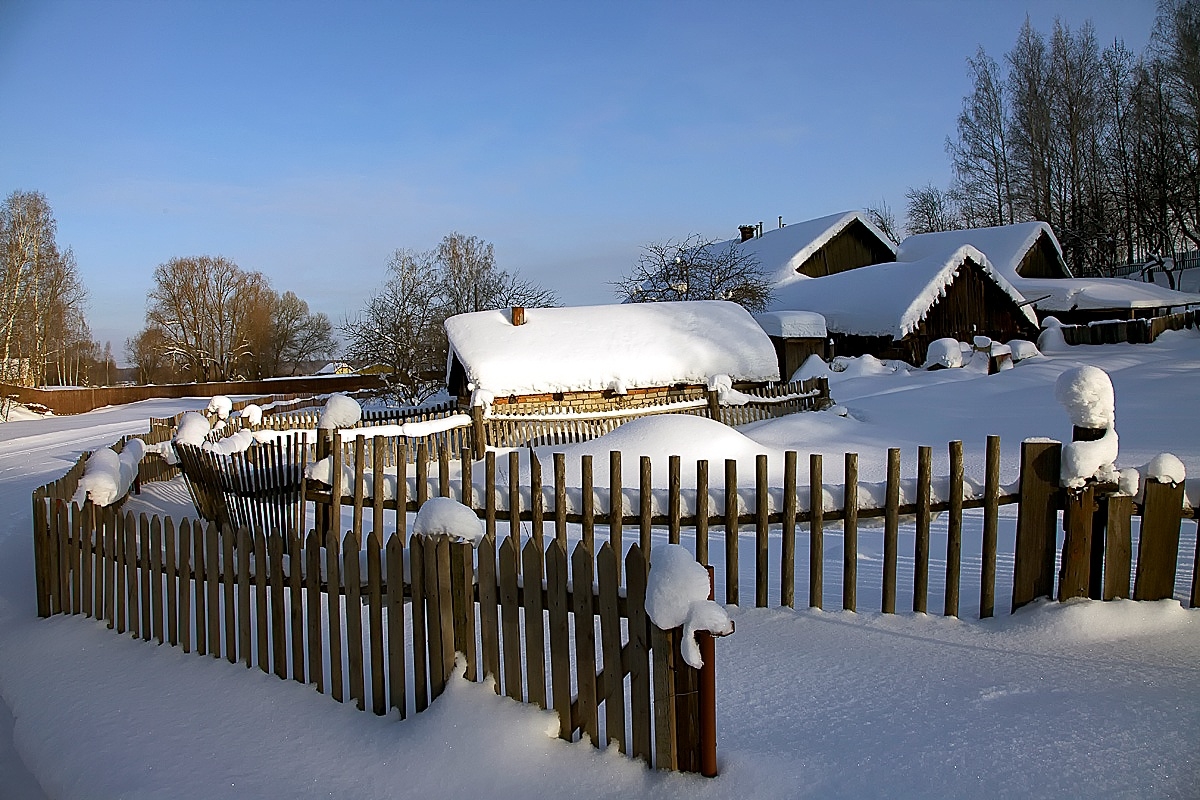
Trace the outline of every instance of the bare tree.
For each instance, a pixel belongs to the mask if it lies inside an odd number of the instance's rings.
[[[771,285],[756,256],[740,247],[738,242],[721,243],[694,235],[684,239],[650,243],[643,247],[637,264],[631,272],[614,283],[616,293],[625,302],[651,302],[697,300],[727,300],[738,303],[752,312],[765,310],[771,298]]]
[[[906,191],[907,205],[907,229],[910,235],[959,229],[963,227],[962,221],[951,195],[930,184],[920,187],[910,188]]]
[[[957,139],[947,139],[946,147],[955,173],[955,184],[951,191],[958,198],[964,221],[970,227],[1004,225],[1013,222],[1012,186],[1009,171],[1009,126],[1003,82],[997,64],[980,47],[975,56],[967,61],[972,80],[972,92],[964,98],[957,125]]]
[[[251,335],[252,352],[247,359],[247,369],[257,377],[271,377],[296,374],[300,365],[306,361],[332,358],[338,348],[331,323],[326,314],[311,312],[308,303],[290,290],[280,295],[271,290],[267,298],[269,314],[255,321]]]
[[[458,314],[514,306],[544,307],[556,305],[558,301],[554,293],[525,280],[515,273],[507,272],[496,267],[493,245],[475,237],[454,232],[444,237],[437,247],[424,257],[432,262],[439,275],[442,310],[445,317]]]
[[[867,219],[889,238],[892,243],[898,243],[903,238],[892,210],[886,200],[881,200],[878,205],[868,205],[864,210]]]
[[[239,363],[252,352],[256,321],[270,320],[272,292],[264,276],[257,272],[246,272],[224,257],[199,256],[173,259],[156,268],[146,314],[147,327],[159,328],[165,338],[167,354],[178,356],[193,380],[225,380],[237,377]]]

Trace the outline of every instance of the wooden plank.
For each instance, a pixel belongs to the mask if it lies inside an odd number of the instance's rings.
[[[501,692],[500,651],[498,623],[497,619],[498,599],[498,590],[496,550],[494,535],[486,533],[477,550],[481,656],[484,678],[492,678],[497,695]]]
[[[857,571],[858,549],[857,531],[858,511],[858,454],[847,452],[844,456],[844,508],[843,531],[843,610],[856,611],[857,595]]]
[[[151,521],[150,534],[150,550],[151,562],[150,566],[153,576],[153,590],[151,598],[152,628],[153,638],[160,644],[164,643],[164,578],[162,520],[156,515]],[[96,539],[96,546],[99,547],[99,535]],[[97,575],[102,574],[101,570],[97,568]]]
[[[388,587],[387,600],[388,606],[387,625],[388,629],[387,656],[389,707],[398,709],[401,719],[407,718],[407,695],[405,662],[404,607],[404,548],[402,535],[394,533],[388,540],[386,564]]]
[[[672,544],[680,544],[681,513],[681,458],[676,455],[670,455],[668,461],[668,542]]]
[[[578,690],[576,704],[578,711],[576,724],[596,747],[600,746],[598,731],[598,704],[596,680],[596,661],[595,628],[593,604],[593,555],[581,542],[572,553],[572,606],[574,614],[574,629],[576,649],[576,683]]]
[[[238,633],[236,595],[237,578],[235,573],[234,548],[235,532],[227,526],[219,531],[222,562],[220,577],[222,593],[224,639],[224,654],[229,663],[236,663],[238,650]]]
[[[115,629],[118,634],[123,634],[126,630],[127,598],[127,566],[126,529],[123,515],[117,513],[115,532],[115,554],[116,558],[115,573],[115,597],[116,601],[115,622]],[[62,520],[63,524],[59,532],[59,585],[60,589],[59,600],[54,613],[63,613],[69,606],[63,607],[64,595],[69,592],[66,557],[68,532],[72,517],[69,516]],[[180,529],[190,529],[190,525],[184,524]],[[190,592],[190,583],[185,583],[186,590]],[[184,651],[190,652],[190,641],[189,646],[185,646]],[[75,513],[74,504],[70,513]]]
[[[367,566],[367,585],[369,645],[369,657],[371,684],[372,710],[374,714],[382,716],[386,713],[387,707],[385,689],[385,672],[383,646],[383,581],[381,551],[381,526],[372,530],[366,540]],[[377,451],[373,454],[379,467],[379,474],[382,478],[382,438],[377,436]]]
[[[1000,476],[1000,436],[988,435],[986,443],[983,534],[981,560],[980,619],[989,618],[994,615],[999,516]]]
[[[555,538],[565,546],[567,541],[567,503],[566,480],[565,453],[557,452],[553,454],[553,465],[555,525]]]
[[[696,485],[697,489],[695,517],[695,553],[698,563],[707,565],[710,561],[709,554],[709,527],[710,507],[709,484],[709,463],[707,459],[697,460],[696,473]]]
[[[1094,492],[1094,484],[1090,483],[1083,487],[1066,491],[1064,507],[1064,536],[1058,586],[1058,601],[1089,596],[1093,527],[1093,516],[1097,508]]]
[[[1020,498],[1018,510],[1015,550],[1012,605],[1012,612],[1037,598],[1050,596],[1053,591],[1058,522],[1061,443],[1024,441],[1021,448]]]
[[[550,545],[546,555],[548,628],[549,628],[551,695],[553,708],[559,717],[559,738],[568,741],[572,741],[574,729],[571,710],[571,662],[569,616],[567,555],[565,545],[556,538]]]
[[[435,567],[437,583],[438,613],[436,618],[440,629],[440,672],[439,681],[442,691],[453,673],[455,662],[453,607],[452,592],[450,550],[450,537],[440,536],[435,541]]]
[[[737,477],[737,461],[733,459],[725,459],[724,507],[725,580],[726,586],[726,603],[735,605],[739,604],[739,569],[738,565],[739,547],[739,534],[738,515],[739,507]]]
[[[451,546],[451,584],[453,592],[454,616],[454,650],[465,654],[466,666],[465,678],[473,683],[479,679],[479,663],[475,622],[475,605],[474,548],[470,542],[453,542]]]
[[[674,673],[671,667],[671,652],[674,646],[672,631],[664,631],[651,623],[650,627],[653,662],[655,768],[662,770],[675,770],[679,762],[676,748],[675,691]]]
[[[542,587],[542,578],[544,569],[543,552],[534,540],[525,544],[522,553],[524,577],[523,605],[524,613],[525,663],[528,688],[528,702],[547,709],[544,618]]]
[[[327,602],[329,671],[328,689],[331,696],[338,702],[343,702],[343,673],[341,615],[341,591],[340,546],[339,535],[336,530],[329,530],[325,540],[327,583],[328,589],[326,593]],[[265,647],[261,633],[259,639],[259,647]]]
[[[418,442],[416,461],[416,501],[418,509],[429,497],[428,477],[429,461],[427,442],[423,439]]]
[[[1106,498],[1106,522],[1104,581],[1102,599],[1131,598],[1132,544],[1131,539],[1131,519],[1134,509],[1133,498],[1126,495],[1111,495]]]
[[[961,439],[949,442],[949,508],[947,526],[946,580],[944,590],[944,615],[957,617],[959,610],[963,516],[963,487],[964,481],[963,444]]]
[[[272,651],[272,662],[275,675],[283,680],[287,677],[286,640],[286,619],[283,575],[284,539],[279,533],[273,531],[266,535],[269,594],[270,636]]]
[[[914,613],[926,613],[928,596],[931,510],[932,450],[927,446],[919,446],[918,453],[916,532],[914,546],[914,556],[913,609]]]
[[[645,611],[646,582],[648,569],[644,555],[639,548],[631,547],[625,558],[626,598],[628,621],[628,668],[630,682],[631,754],[649,765],[653,762],[650,658],[649,621]]]
[[[540,553],[544,548],[544,505],[542,471],[541,464],[532,448],[529,452],[530,466],[530,497],[531,537]]]
[[[414,693],[414,708],[417,713],[424,711],[429,702],[428,684],[429,670],[427,652],[428,642],[427,633],[425,561],[426,553],[425,545],[426,541],[422,536],[413,535],[409,540],[411,594],[412,638]]]
[[[352,516],[352,530],[356,541],[355,549],[357,553],[357,544],[362,538],[362,522],[365,502],[364,493],[365,438],[361,436],[355,436],[353,445],[354,451],[354,484],[352,488],[353,507]]]
[[[508,506],[509,536],[516,539],[514,545],[519,552],[521,536],[520,511],[521,507],[520,488],[520,455],[518,451],[513,450],[508,453]],[[515,561],[518,573],[520,572],[519,555]]]
[[[175,528],[175,522],[168,516],[164,521],[163,539],[165,582],[165,619],[167,643],[173,646],[179,643],[178,632],[179,625],[178,606],[178,590],[177,555]],[[108,580],[106,588],[105,606],[111,608],[111,595],[112,583]],[[108,533],[112,531],[109,523],[106,533],[106,562],[111,552]],[[108,574],[107,565],[104,574]]]
[[[448,446],[448,442],[443,439],[438,448],[439,480],[439,496],[446,497],[451,497],[451,488],[449,474],[449,468],[450,460]]]
[[[253,637],[253,592],[251,586],[251,572],[250,568],[252,540],[247,526],[240,526],[237,531],[238,543],[238,596],[237,600],[238,612],[238,632],[241,657],[248,669],[254,664],[254,645],[256,641]]]
[[[595,509],[595,500],[593,470],[593,457],[589,454],[581,455],[581,537],[591,551],[594,547]]]
[[[263,673],[270,673],[271,647],[270,639],[271,633],[268,588],[270,573],[269,557],[266,534],[262,528],[254,530],[251,538],[254,561],[252,575],[254,586],[254,602],[257,664]]]
[[[617,556],[609,544],[604,544],[597,556],[597,574],[599,585],[599,612],[601,627],[601,645],[604,669],[604,685],[599,687],[598,701],[603,701],[605,708],[605,737],[610,742],[616,742],[621,753],[628,753],[628,743],[625,724],[624,672],[622,666],[622,637],[620,613],[618,608],[619,582],[617,567]]]
[[[643,551],[649,552],[651,548],[653,507],[652,459],[644,455],[639,458],[639,541]]]
[[[78,558],[76,571],[80,576],[79,611],[90,618],[93,613],[92,605],[93,593],[93,560],[95,520],[97,516],[94,505],[81,522],[78,538]],[[149,581],[149,559],[143,559],[144,580]],[[148,537],[143,536],[143,549],[148,553]],[[149,638],[149,624],[143,626],[143,633]],[[35,522],[35,547],[38,535]],[[148,609],[150,604],[146,602],[143,607]],[[147,597],[145,591],[142,597]]]
[[[490,450],[485,455],[485,534],[494,538],[497,534],[497,504],[496,499],[497,485],[495,452]],[[499,675],[495,675],[496,679],[499,680]]]
[[[207,622],[208,629],[207,638],[210,654],[215,658],[221,658],[221,586],[220,563],[220,544],[219,533],[216,523],[209,521],[204,532],[205,555]]]
[[[499,549],[501,634],[502,644],[504,692],[508,697],[520,701],[524,699],[522,683],[520,637],[520,600],[518,594],[518,570],[517,565],[518,555],[515,537],[511,535],[505,538]]]
[[[783,516],[781,531],[780,597],[781,606],[794,608],[795,600],[795,550],[797,511],[797,451],[789,450],[784,453]]]
[[[901,452],[899,448],[889,448],[886,472],[884,546],[881,608],[883,614],[894,614],[896,609],[900,483]]]
[[[185,519],[179,524],[177,544],[178,550],[177,558],[179,579],[177,605],[179,616],[179,644],[185,653],[191,652],[192,619],[191,602],[192,585],[191,580],[191,539],[192,527],[189,520]],[[121,593],[120,579],[120,565],[118,565],[118,599]],[[118,555],[122,543],[118,539]],[[118,526],[118,536],[121,536],[120,526]]]
[[[756,458],[755,494],[756,501],[755,508],[756,553],[755,568],[755,606],[764,609],[768,604],[769,564],[768,536],[769,532],[769,507],[767,465],[767,455],[759,454]]]
[[[346,591],[345,614],[345,627],[350,696],[360,711],[365,709],[364,674],[364,660],[360,561],[357,535],[352,531],[346,534],[342,548]],[[355,441],[363,441],[361,437]]]
[[[609,541],[616,552],[624,552],[622,540],[623,530],[624,498],[622,485],[622,455],[620,451],[610,451],[609,466],[610,481],[609,486],[610,491],[608,520],[609,526]],[[588,553],[594,552],[591,545]],[[576,557],[573,552],[572,558]]]
[[[428,674],[430,689],[429,699],[431,703],[444,692],[446,677],[443,661],[443,629],[441,625],[441,607],[440,576],[438,560],[438,542],[441,537],[433,538],[422,537],[421,541],[424,591]]]
[[[819,609],[823,607],[823,528],[824,506],[823,469],[823,456],[819,453],[810,453],[810,480],[809,529],[810,533],[809,560],[809,607]]]
[[[1173,597],[1177,567],[1184,488],[1183,484],[1160,483],[1154,479],[1144,482],[1145,497],[1142,512],[1133,600],[1159,600]]]
[[[194,593],[193,610],[195,617],[195,638],[196,652],[202,656],[208,653],[208,606],[206,550],[206,529],[204,521],[197,519],[192,524],[193,561],[192,565]]]
[[[304,616],[303,574],[305,562],[302,541],[295,520],[287,528],[287,537],[289,560],[288,584],[289,590],[289,612],[291,636],[291,674],[294,681],[306,684],[306,672],[304,638],[305,621]]]

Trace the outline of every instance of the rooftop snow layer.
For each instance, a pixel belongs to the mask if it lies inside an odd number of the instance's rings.
[[[1061,247],[1048,223],[1035,221],[1002,226],[922,234],[908,237],[899,245],[898,256],[901,261],[922,259],[950,253],[964,245],[972,245],[984,253],[995,269],[1042,312],[1063,312],[1078,309],[1088,310],[1172,307],[1200,304],[1200,295],[1176,291],[1154,284],[1119,278],[1024,278],[1017,274],[1017,267],[1041,234],[1045,233],[1061,257]]]
[[[768,335],[783,338],[824,338],[827,334],[825,319],[821,314],[810,311],[798,311],[788,310],[767,312],[755,315],[755,319]]]
[[[944,256],[933,256],[915,261],[893,262],[863,267],[819,278],[797,276],[774,287],[773,310],[809,310],[822,314],[830,331],[851,334],[902,338],[914,330],[949,286],[967,259],[973,261],[1018,305],[1026,300],[1009,282],[992,268],[986,256],[974,247],[965,245]],[[1022,313],[1036,326],[1036,319],[1027,305],[1021,305]]]
[[[887,236],[872,223],[860,211],[847,211],[812,220],[789,224],[782,228],[766,231],[762,235],[740,243],[741,252],[756,256],[762,269],[774,284],[795,276],[798,268],[810,257],[856,219],[863,223],[886,245],[895,252],[895,247]]]
[[[445,322],[451,352],[463,365],[469,385],[497,396],[654,387],[683,383],[705,383],[710,376],[725,374],[738,381],[773,381],[779,378],[776,354],[769,338],[745,309],[735,303],[723,301],[691,301],[556,308],[526,309],[524,325],[513,326],[508,309],[456,315]]]

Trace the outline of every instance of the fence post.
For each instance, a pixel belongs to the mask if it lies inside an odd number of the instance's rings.
[[[484,458],[487,446],[486,437],[486,430],[484,422],[484,409],[482,405],[476,405],[471,407],[473,450],[474,458],[477,460]]]
[[[1133,600],[1155,600],[1171,598],[1174,593],[1184,490],[1183,484],[1162,483],[1152,479],[1146,481]]]
[[[1057,524],[1057,513],[1059,502],[1059,481],[1062,446],[1060,442],[1027,440],[1022,443],[1021,454],[1020,489],[1015,549],[1012,607],[1012,612],[1039,597],[1048,597],[1053,593]]]
[[[707,404],[708,416],[715,421],[721,422],[721,412],[718,392],[714,389],[707,390]]]
[[[1090,482],[1083,487],[1067,491],[1064,504],[1064,538],[1058,589],[1059,602],[1072,598],[1089,596],[1092,578],[1093,517],[1098,508],[1095,498],[1095,484]]]

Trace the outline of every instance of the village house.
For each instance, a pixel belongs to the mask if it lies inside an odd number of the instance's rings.
[[[1031,303],[1039,320],[1052,315],[1065,324],[1083,324],[1099,320],[1128,320],[1158,317],[1200,306],[1200,295],[1176,291],[1154,284],[1119,278],[1074,278],[1065,263],[1060,245],[1049,223],[1035,221],[1002,226],[921,234],[908,237],[899,246],[897,257],[903,262],[947,255],[968,244],[985,254],[994,269]]]
[[[775,286],[772,310],[777,315],[800,311],[815,312],[823,317],[830,345],[829,355],[857,356],[865,354],[923,364],[930,342],[947,337],[969,342],[980,336],[1003,342],[1015,339],[1036,339],[1038,331],[1037,320],[1021,295],[990,263],[978,249],[965,245],[949,253],[910,261],[901,261],[865,266],[817,279],[798,275]]]
[[[860,211],[847,211],[803,222],[785,224],[780,217],[779,228],[763,231],[761,226],[740,226],[741,239],[735,240],[743,254],[753,255],[774,284],[796,276],[822,277],[865,266],[896,260],[896,246]]]
[[[772,342],[744,308],[728,301],[691,301],[559,308],[519,308],[469,313],[451,317],[444,323],[449,344],[447,386],[462,407],[485,405],[502,414],[548,411],[591,412],[628,409],[704,398],[715,378],[727,376],[735,388],[750,388],[779,380],[780,374]]]

